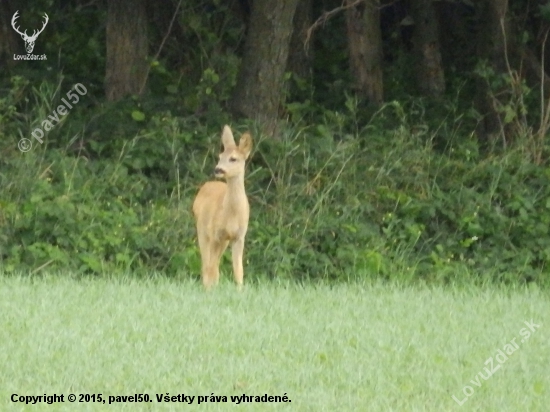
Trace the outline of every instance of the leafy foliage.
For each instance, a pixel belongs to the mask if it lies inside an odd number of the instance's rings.
[[[257,145],[247,175],[247,187],[253,208],[246,252],[247,276],[302,279],[351,279],[378,278],[457,283],[462,275],[477,281],[548,282],[550,199],[547,168],[533,164],[519,149],[480,159],[474,140],[455,139],[461,130],[439,127],[435,133],[425,119],[422,101],[411,101],[408,108],[395,102],[382,109],[368,124],[362,127],[353,98],[344,113],[326,112],[324,124],[285,128],[280,140],[267,139],[253,130]],[[151,272],[198,274],[200,265],[190,204],[199,184],[208,179],[216,157],[220,130],[203,126],[193,117],[176,117],[167,112],[154,115],[143,103],[144,120],[132,118],[134,102],[119,103],[121,110],[106,110],[88,125],[89,141],[74,141],[71,130],[82,122],[76,109],[74,125],[60,125],[55,138],[23,155],[13,150],[13,143],[3,145],[0,216],[0,258],[5,272],[68,268],[78,273]],[[135,134],[128,136],[116,123],[127,125]],[[389,119],[399,119],[393,129],[387,129]],[[49,89],[46,84],[33,93]],[[236,130],[245,131],[246,125],[239,125]],[[443,149],[438,141],[448,142]]]

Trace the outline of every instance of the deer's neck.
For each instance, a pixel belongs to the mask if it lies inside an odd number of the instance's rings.
[[[244,176],[237,176],[226,180],[227,190],[224,200],[224,205],[229,209],[233,210],[237,210],[242,209],[247,202],[247,198],[245,190],[244,181]]]

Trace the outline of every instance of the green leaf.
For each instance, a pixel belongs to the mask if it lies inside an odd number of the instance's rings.
[[[135,111],[132,111],[131,115],[134,120],[140,122],[138,121],[143,121],[145,118],[145,114],[142,112],[137,110],[133,110]]]
[[[511,123],[516,117],[516,113],[512,107],[508,105],[509,106],[505,106],[504,110],[505,114],[504,123],[507,124]]]

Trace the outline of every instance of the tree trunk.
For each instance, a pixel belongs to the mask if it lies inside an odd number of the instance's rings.
[[[489,66],[497,76],[507,72],[507,66],[506,59],[508,55],[507,42],[511,37],[507,35],[509,31],[508,24],[505,19],[508,7],[508,0],[487,0],[481,4],[479,37],[477,54],[481,61],[487,61]],[[506,140],[503,120],[496,109],[493,97],[499,91],[491,91],[487,82],[493,79],[480,78],[476,81],[478,82],[476,104],[478,110],[484,117],[480,123],[477,130],[480,143],[486,147],[493,145],[500,138],[505,146]]]
[[[350,64],[351,73],[355,81],[355,86],[359,93],[368,99],[369,102],[378,105],[382,103],[383,99],[382,47],[382,43],[380,23],[380,16],[377,0],[368,0],[364,3],[346,10],[346,23],[348,39]],[[352,0],[346,0],[346,4],[350,4]]]
[[[305,79],[310,77],[312,54],[312,38],[309,42],[309,48],[306,53],[305,44],[307,32],[312,23],[312,0],[299,0],[293,20],[293,25],[294,29],[291,39],[288,59],[287,70],[295,74],[299,77]]]
[[[252,5],[250,25],[245,44],[245,51],[238,77],[237,84],[230,101],[230,109],[234,115],[243,116],[260,121],[265,132],[270,135],[274,135],[278,117],[279,107],[284,98],[284,72],[286,68],[294,14],[298,0],[273,1],[269,0],[255,0]]]
[[[108,0],[108,14],[106,32],[106,75],[105,86],[106,96],[109,101],[116,101],[128,95],[141,95],[145,87],[147,74],[147,59],[148,48],[147,25],[146,0]]]
[[[439,36],[438,21],[432,0],[411,0],[411,12],[414,22],[413,42],[416,59],[416,76],[418,88],[425,95],[435,97],[441,96],[445,90],[445,79],[441,56]]]
[[[0,67],[5,67],[12,68],[18,62],[12,58],[15,53],[16,53],[18,40],[21,44],[21,48],[23,51],[23,42],[14,31],[11,25],[11,20],[16,10],[13,6],[10,1],[0,1]]]

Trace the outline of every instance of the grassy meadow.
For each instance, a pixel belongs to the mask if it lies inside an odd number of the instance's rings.
[[[547,292],[534,287],[524,289],[488,287],[481,288],[405,287],[377,284],[300,285],[263,282],[247,285],[241,293],[225,278],[216,290],[206,294],[198,282],[162,278],[145,280],[119,279],[78,279],[53,275],[32,278],[0,276],[0,411],[123,411],[240,410],[339,411],[546,411],[550,401],[550,329],[546,321],[550,306]],[[27,396],[65,394],[65,403],[27,405],[10,401],[12,394]],[[288,395],[288,403],[232,402],[231,395]],[[107,404],[109,395],[118,396],[148,393],[152,402]],[[157,402],[156,394],[195,396],[193,404]],[[79,394],[101,394],[106,403],[78,402]],[[227,397],[227,402],[210,402],[210,395]],[[512,347],[516,349],[505,359],[497,354]],[[67,401],[68,394],[77,394],[77,403]],[[208,400],[197,405],[199,394]],[[524,321],[537,323],[529,329]],[[495,373],[490,378],[484,367]]]

